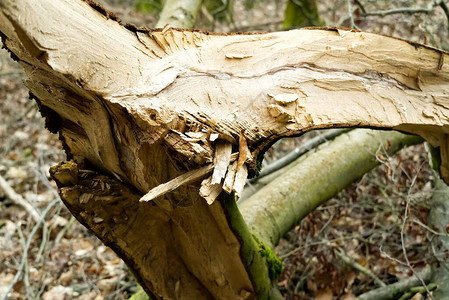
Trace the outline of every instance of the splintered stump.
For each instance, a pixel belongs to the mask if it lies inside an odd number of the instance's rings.
[[[441,176],[449,182],[448,134],[449,130],[448,56],[445,52],[394,38],[362,32],[340,29],[306,29],[275,33],[241,34],[223,35],[165,27],[161,29],[141,29],[122,23],[112,14],[90,1],[72,0],[1,0],[0,5],[0,31],[4,45],[25,70],[31,97],[36,100],[50,130],[59,133],[69,161],[53,168],[51,172],[58,185],[61,197],[76,218],[123,258],[147,292],[159,299],[266,299],[280,296],[274,286],[281,267],[271,250],[250,233],[235,203],[247,177],[256,174],[264,151],[278,138],[300,134],[311,129],[335,127],[367,127],[393,129],[422,136],[441,152]]]
[[[199,196],[197,188],[193,187],[183,191],[182,197],[174,197],[170,200],[179,199],[179,203],[170,202],[166,199],[149,202],[138,202],[143,194],[111,177],[89,170],[80,169],[73,161],[51,168],[51,175],[57,182],[62,200],[81,223],[94,232],[107,245],[114,249],[135,273],[136,277],[149,293],[155,296],[173,299],[251,299],[257,294],[265,297],[269,296],[271,283],[268,276],[270,271],[274,281],[281,268],[280,263],[271,256],[270,251],[257,244],[247,229],[232,197],[226,196],[210,205]]]

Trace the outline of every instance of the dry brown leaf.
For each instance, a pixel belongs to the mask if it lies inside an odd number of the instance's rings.
[[[97,286],[104,295],[110,294],[112,292],[116,289],[119,279],[119,277],[118,276],[114,276],[114,277],[103,279],[97,282]]]
[[[307,285],[307,289],[314,293],[317,292],[317,287],[316,283],[311,280],[307,279],[306,283]]]
[[[350,291],[346,292],[341,298],[341,300],[352,300],[356,299],[355,295]]]
[[[71,267],[69,270],[61,274],[59,278],[59,282],[64,286],[67,286],[69,284],[73,277],[73,270]]]
[[[332,300],[333,296],[333,293],[331,289],[329,288],[325,288],[327,289],[321,290],[316,293],[315,300]]]
[[[249,150],[247,144],[246,139],[244,135],[245,130],[243,129],[240,134],[239,139],[239,156],[237,166],[237,171],[242,167],[246,160]]]
[[[60,285],[58,286],[53,287],[42,295],[42,299],[45,300],[64,300],[68,297],[70,299],[73,293],[73,289],[70,287],[65,287]]]
[[[87,254],[94,249],[94,247],[91,240],[89,239],[85,238],[77,241],[77,242],[73,244],[74,246],[74,251],[76,256],[82,256]]]

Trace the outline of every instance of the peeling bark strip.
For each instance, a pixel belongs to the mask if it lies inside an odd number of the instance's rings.
[[[341,29],[306,29],[274,33],[224,35],[166,27],[162,29],[140,29],[124,23],[91,1],[71,0],[1,0],[0,5],[0,32],[4,45],[23,67],[28,77],[25,83],[40,104],[41,111],[60,135],[68,155],[77,167],[62,165],[52,173],[59,183],[60,194],[74,215],[114,249],[127,262],[146,291],[165,299],[235,299],[268,298],[271,292],[270,286],[275,280],[264,246],[255,241],[241,218],[233,199],[220,191],[239,194],[248,175],[256,172],[256,159],[277,138],[299,134],[317,128],[362,126],[394,129],[420,135],[440,150],[442,162],[440,172],[449,183],[449,95],[447,91],[449,73],[447,53],[424,46],[385,36]],[[140,197],[158,186],[152,202],[139,202]],[[229,159],[230,149],[239,154]],[[212,166],[217,169],[211,178]]]

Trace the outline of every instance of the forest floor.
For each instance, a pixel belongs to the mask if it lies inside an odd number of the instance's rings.
[[[136,282],[124,263],[92,234],[74,219],[59,199],[54,182],[49,179],[49,167],[63,161],[65,156],[57,136],[48,132],[35,102],[28,99],[28,92],[22,81],[27,80],[19,65],[11,60],[7,52],[3,49],[0,53],[0,175],[4,181],[0,186],[0,298],[12,284],[12,292],[7,299],[42,299],[46,300],[71,299],[126,299],[136,290]],[[365,268],[371,270],[379,279],[388,284],[410,276],[413,270],[403,264],[405,253],[415,269],[426,266],[432,257],[429,241],[431,234],[426,226],[429,200],[432,194],[434,173],[430,169],[424,144],[406,148],[393,158],[376,154],[382,165],[366,175],[308,216],[282,239],[275,251],[284,263],[284,271],[279,281],[279,287],[286,299],[350,299],[376,287],[375,282],[343,261],[335,252],[351,258]],[[363,30],[390,35],[443,48],[449,46],[446,15],[437,9],[430,14],[402,14],[383,17],[363,17],[360,8],[354,5],[354,23]],[[228,22],[218,23],[204,8],[200,14],[197,28],[221,32],[240,31],[272,31],[281,29],[284,7],[279,1],[255,0],[253,9],[245,9],[245,0],[235,0],[233,16],[226,16]],[[134,10],[130,0],[111,0],[103,4],[125,21],[150,28],[156,22],[156,12],[141,13]],[[352,27],[346,0],[322,1],[319,7],[321,15],[328,26]],[[266,161],[273,162],[318,133],[311,132],[298,138],[281,141],[268,151]],[[365,8],[371,11],[409,5],[425,5],[426,1],[367,1]],[[18,205],[15,196],[33,205],[31,210],[40,213],[43,227],[34,221],[29,211]],[[408,221],[403,225],[406,202],[410,204]],[[10,187],[12,191],[5,191],[5,186]],[[17,281],[18,273],[23,275]]]

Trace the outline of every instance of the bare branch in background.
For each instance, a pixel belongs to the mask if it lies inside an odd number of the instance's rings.
[[[424,13],[426,14],[432,12],[433,9],[438,6],[442,7],[449,19],[449,16],[447,7],[443,0],[439,0],[430,2],[426,7],[399,8],[390,9],[381,11],[367,12],[360,0],[355,0],[355,3],[359,6],[362,11],[363,16],[379,16],[383,17],[387,15],[398,14],[409,14]]]
[[[20,195],[15,192],[14,190],[2,176],[0,176],[0,189],[2,189],[7,197],[15,204],[20,206],[24,208],[34,221],[37,223],[41,220],[41,217],[35,208],[27,201]]]

